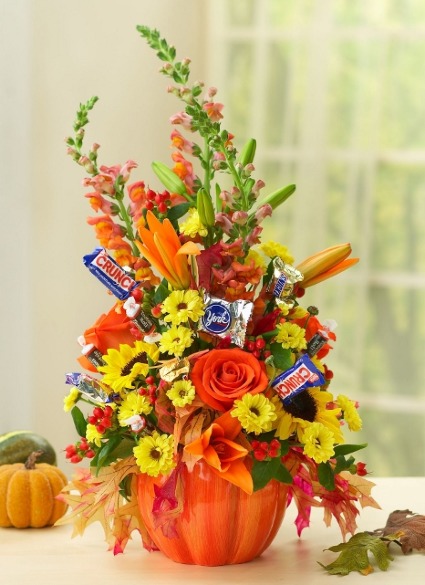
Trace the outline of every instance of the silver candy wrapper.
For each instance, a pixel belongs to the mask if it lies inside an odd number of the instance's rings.
[[[76,387],[82,394],[92,401],[100,403],[107,403],[112,401],[113,395],[113,391],[107,386],[96,379],[86,374],[80,373],[69,373],[65,375],[65,382]]]
[[[275,298],[278,305],[284,304],[289,308],[294,307],[294,301],[289,297],[292,295],[295,283],[302,281],[304,277],[302,273],[292,266],[283,262],[278,256],[273,259],[273,269],[274,267],[273,277],[269,285],[267,290],[272,293]]]
[[[243,348],[245,339],[247,326],[253,310],[253,302],[245,300],[239,300],[231,302],[215,297],[214,297],[205,292],[204,296],[205,310],[204,314],[199,323],[199,329],[217,337],[224,338],[229,337],[231,342]]]

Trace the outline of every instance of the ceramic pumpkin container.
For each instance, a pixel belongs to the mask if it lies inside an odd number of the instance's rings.
[[[35,463],[38,452],[34,452],[28,458],[25,464],[20,463],[0,465],[0,527],[29,528],[27,527],[39,528],[52,525],[66,513],[67,505],[55,498],[67,483],[67,479],[63,472],[55,466],[45,463]]]
[[[172,532],[164,533],[155,520],[154,508],[155,486],[161,485],[165,478],[157,478],[142,474],[137,477],[139,509],[147,530],[158,549],[175,562],[209,566],[236,564],[247,562],[262,554],[271,544],[281,525],[286,510],[288,489],[288,485],[272,480],[263,488],[249,495],[236,486],[218,476],[201,460],[190,473],[185,465],[180,472],[183,486],[183,505],[181,513],[176,516]]]

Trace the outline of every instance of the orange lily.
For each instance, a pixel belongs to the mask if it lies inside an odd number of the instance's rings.
[[[143,256],[149,261],[170,284],[175,289],[185,289],[189,288],[191,281],[191,275],[187,259],[187,255],[196,255],[200,253],[198,248],[192,241],[182,245],[170,221],[166,218],[163,222],[159,221],[151,211],[148,211],[146,217],[147,223],[150,229],[140,226],[138,230],[142,243],[136,240],[135,242]]]
[[[296,268],[303,274],[304,278],[300,285],[302,288],[306,288],[329,278],[343,271],[356,264],[360,258],[348,258],[352,251],[350,243],[346,243],[330,247],[315,254],[309,257],[299,264]]]
[[[233,441],[241,431],[241,426],[238,420],[230,416],[230,410],[215,420],[205,432],[197,439],[183,448],[185,452],[192,455],[196,460],[203,459],[211,467],[212,471],[224,479],[234,484],[250,495],[253,491],[253,481],[251,475],[243,461],[249,451],[239,443]]]

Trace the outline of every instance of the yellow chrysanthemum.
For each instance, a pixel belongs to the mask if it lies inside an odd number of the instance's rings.
[[[267,256],[271,258],[278,257],[284,262],[288,264],[293,264],[294,259],[287,247],[279,243],[272,241],[262,243],[259,246],[262,252]]]
[[[327,408],[328,404],[333,402],[333,395],[329,392],[321,390],[318,388],[308,388],[293,397],[290,403],[284,404],[277,396],[271,399],[276,408],[277,419],[273,426],[276,430],[276,436],[283,440],[287,439],[295,433],[300,442],[305,429],[310,423],[316,422],[320,422],[331,431],[337,443],[343,443],[344,439],[341,428],[340,420],[341,412],[341,408]]]
[[[231,416],[238,419],[244,429],[249,433],[259,434],[271,430],[273,421],[277,418],[274,404],[262,394],[251,395],[247,393],[240,399],[234,401],[235,408],[231,409]]]
[[[344,395],[338,395],[336,402],[341,409],[343,413],[343,419],[347,422],[348,426],[351,431],[360,431],[362,428],[362,420],[358,412],[354,402]]]
[[[195,397],[195,388],[190,380],[179,380],[174,382],[172,386],[166,393],[168,397],[172,402],[175,407],[183,407],[188,404],[191,404]]]
[[[334,437],[332,432],[322,424],[318,422],[314,422],[307,426],[303,434],[302,441],[304,444],[304,453],[311,458],[317,463],[325,462],[334,456]]]
[[[115,349],[109,349],[106,355],[102,356],[105,362],[105,366],[101,366],[97,369],[104,374],[102,381],[109,386],[116,392],[121,392],[125,389],[133,389],[135,379],[139,376],[147,376],[149,369],[148,360],[155,364],[159,356],[159,351],[156,345],[137,340],[134,345],[121,344],[119,350]]]
[[[208,233],[207,227],[201,223],[198,212],[196,208],[190,208],[188,213],[188,217],[185,221],[180,224],[180,232],[189,237],[194,238],[198,235],[205,237]]]
[[[161,339],[159,347],[161,352],[166,352],[177,357],[181,356],[185,350],[191,346],[193,342],[191,330],[183,326],[173,326],[167,331],[163,333]]]
[[[193,290],[174,290],[164,301],[161,310],[164,315],[165,313],[164,321],[170,322],[174,325],[178,325],[190,321],[197,322],[204,313],[204,304],[203,300],[197,291]]]
[[[81,394],[77,388],[72,388],[68,395],[64,398],[63,402],[64,406],[64,410],[65,412],[69,412],[71,410],[78,400]]]
[[[152,406],[149,402],[146,396],[139,395],[137,392],[129,392],[125,397],[119,408],[118,419],[121,426],[126,426],[127,424],[125,421],[136,415],[145,415],[149,414],[152,410]]]
[[[86,431],[86,437],[88,442],[93,443],[99,447],[101,446],[101,444],[102,434],[98,432],[94,424],[87,424]]]
[[[294,349],[301,350],[307,348],[307,343],[305,337],[305,330],[296,324],[289,322],[285,322],[277,325],[278,333],[276,337],[276,342],[281,343],[284,349]]]
[[[173,435],[160,434],[155,430],[152,435],[144,437],[140,440],[138,445],[133,448],[133,452],[137,463],[142,473],[155,477],[166,474],[175,467],[175,463],[173,454],[174,450],[174,439]]]

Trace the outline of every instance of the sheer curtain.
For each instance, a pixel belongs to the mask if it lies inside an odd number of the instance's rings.
[[[275,215],[265,236],[285,242],[299,261],[311,253],[338,242],[350,241],[361,262],[352,270],[308,291],[307,303],[319,305],[321,318],[336,318],[338,339],[327,365],[334,370],[333,392],[344,393],[359,399],[364,426],[360,439],[371,444],[364,456],[370,470],[377,475],[421,475],[425,474],[425,365],[422,357],[425,341],[425,79],[422,74],[425,57],[425,4],[419,0],[375,0],[371,3],[335,0],[284,2],[280,0],[216,0],[210,3],[210,54],[209,82],[220,87],[219,98],[225,103],[226,127],[235,134],[239,145],[251,135],[258,139],[257,176],[264,179],[269,191],[291,182],[297,183],[297,192]],[[357,442],[360,435],[350,434],[349,440]]]

